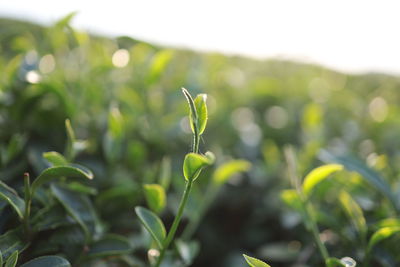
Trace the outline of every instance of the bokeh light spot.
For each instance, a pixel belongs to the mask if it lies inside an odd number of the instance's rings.
[[[112,62],[115,67],[122,68],[126,66],[129,63],[130,57],[128,50],[124,49],[119,49],[113,54],[112,58]]]

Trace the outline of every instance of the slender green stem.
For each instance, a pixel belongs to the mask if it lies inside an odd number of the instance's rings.
[[[173,239],[177,230],[183,214],[184,209],[187,203],[190,192],[192,187],[193,181],[188,181],[187,180],[185,189],[180,203],[177,215],[176,215],[170,230],[165,240],[164,240],[160,255],[157,260],[155,267],[159,267],[164,257],[165,253]]]
[[[23,220],[24,230],[28,241],[31,235],[30,222],[29,223],[30,217],[31,202],[32,194],[30,186],[30,180],[29,173],[24,173],[24,185],[25,205],[25,212]]]
[[[306,203],[304,203],[305,205],[305,210],[308,221],[311,228],[311,232],[312,232],[314,238],[320,252],[325,262],[326,262],[329,257],[328,251],[327,250],[325,246],[322,242],[320,238],[319,233],[318,227],[316,223],[312,217],[311,213],[311,209],[310,204]]]

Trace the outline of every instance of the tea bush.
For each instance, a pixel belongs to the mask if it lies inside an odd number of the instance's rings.
[[[241,57],[161,47],[126,37],[108,38],[74,30],[69,24],[74,15],[69,15],[49,28],[4,18],[0,22],[0,266],[172,266],[257,266],[303,266],[372,266],[399,266],[400,217],[399,149],[400,145],[399,77],[375,73],[359,75],[342,73],[319,66],[279,60],[262,61]],[[198,167],[211,164],[195,179]],[[181,87],[189,88],[182,96]]]

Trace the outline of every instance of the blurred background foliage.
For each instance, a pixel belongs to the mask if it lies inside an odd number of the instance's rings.
[[[73,30],[69,25],[72,14],[49,28],[9,19],[0,19],[0,179],[15,188],[21,188],[23,172],[28,171],[36,175],[43,169],[41,154],[46,151],[63,151],[67,141],[64,120],[70,118],[77,139],[85,140],[77,143],[81,151],[75,161],[88,167],[95,173],[95,179],[84,183],[94,189],[88,193],[105,230],[129,237],[137,257],[145,255],[139,236],[143,234],[132,207],[145,203],[142,184],[156,183],[164,171],[163,162],[171,162],[171,188],[168,192],[168,206],[161,216],[169,228],[183,187],[181,166],[184,155],[190,150],[191,136],[187,116],[187,105],[179,89],[184,86],[194,95],[198,93],[208,93],[209,119],[202,146],[214,152],[218,161],[240,158],[252,162],[251,170],[230,180],[210,208],[195,235],[200,242],[200,253],[192,266],[245,266],[241,254],[245,252],[266,260],[273,266],[321,266],[321,260],[311,237],[302,224],[300,216],[281,201],[281,191],[291,187],[282,147],[290,143],[296,150],[299,177],[303,177],[311,170],[322,163],[318,157],[322,149],[338,154],[351,155],[378,171],[389,185],[400,204],[399,154],[400,140],[400,77],[374,73],[358,75],[345,74],[319,66],[279,60],[258,60],[241,57],[161,47],[123,36],[113,39]],[[351,256],[357,260],[363,257],[354,228],[337,202],[338,189],[345,187],[362,208],[371,234],[377,224],[387,218],[398,218],[398,213],[378,191],[369,185],[357,173],[344,172],[323,183],[313,197],[319,212],[318,224],[331,254],[338,257]],[[399,236],[384,241],[374,252],[375,266],[398,266],[400,260],[398,250]],[[204,196],[201,191],[210,175],[202,175],[191,199],[194,209],[188,208],[188,213],[196,211],[195,206]],[[1,223],[0,234],[10,228],[10,223]],[[11,211],[1,204],[0,211],[3,217]]]

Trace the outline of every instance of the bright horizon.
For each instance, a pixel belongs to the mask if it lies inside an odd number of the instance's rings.
[[[276,58],[290,59],[303,62],[320,64],[340,71],[356,73],[367,72],[382,72],[400,75],[400,36],[398,32],[400,18],[397,14],[400,6],[396,1],[321,1],[316,0],[294,1],[285,0],[275,1],[247,0],[249,1],[205,0],[199,2],[179,0],[163,1],[148,0],[144,1],[129,1],[115,0],[111,2],[97,3],[93,7],[91,2],[74,0],[58,2],[43,0],[33,1],[14,0],[7,2],[0,2],[0,16],[27,20],[45,25],[49,25],[72,11],[78,12],[72,23],[75,28],[113,37],[123,35],[146,41],[168,46],[188,48],[201,51],[212,51],[249,56],[261,59]]]

